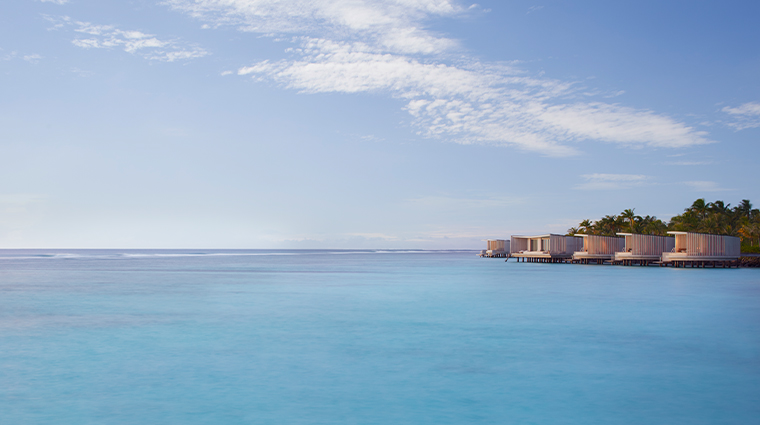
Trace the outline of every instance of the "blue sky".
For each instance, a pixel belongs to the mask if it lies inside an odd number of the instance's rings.
[[[103,2],[91,0],[7,0],[0,5],[0,247],[247,248],[480,248],[485,238],[537,232],[563,232],[584,218],[594,219],[629,208],[667,220],[699,197],[736,203],[745,198],[760,204],[756,164],[760,151],[760,31],[756,24],[760,3],[680,1],[462,2],[451,0],[188,0]]]

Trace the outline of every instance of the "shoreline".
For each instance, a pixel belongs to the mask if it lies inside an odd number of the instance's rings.
[[[756,268],[760,267],[760,254],[743,254],[739,257],[738,264],[739,262],[739,267],[744,268]]]

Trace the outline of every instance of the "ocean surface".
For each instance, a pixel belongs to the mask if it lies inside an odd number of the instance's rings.
[[[760,269],[689,269],[517,263],[476,257],[475,252],[388,251],[36,250],[0,250],[0,424],[690,424],[760,424]]]

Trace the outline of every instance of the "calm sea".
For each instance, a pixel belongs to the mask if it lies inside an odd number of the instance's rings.
[[[476,257],[474,252],[318,251],[83,251],[0,250],[0,424],[685,424],[760,424],[760,269],[686,269],[513,263]]]

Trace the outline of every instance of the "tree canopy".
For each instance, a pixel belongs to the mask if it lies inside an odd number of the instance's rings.
[[[673,217],[666,223],[654,216],[645,216],[637,215],[634,208],[627,209],[616,215],[607,215],[595,221],[588,219],[581,221],[578,226],[568,229],[568,234],[586,234],[606,236],[614,236],[619,232],[658,235],[665,236],[667,231],[683,231],[738,236],[742,239],[742,248],[744,252],[760,250],[760,211],[753,207],[752,203],[746,199],[734,207],[720,200],[708,202],[703,198],[699,198],[681,214]]]

